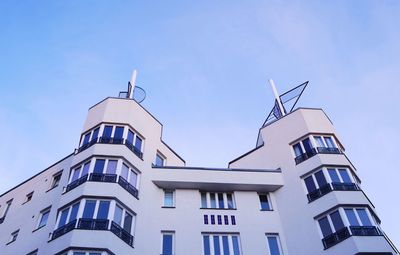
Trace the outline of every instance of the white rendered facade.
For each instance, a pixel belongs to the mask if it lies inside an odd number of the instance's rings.
[[[379,226],[380,221],[373,205],[361,189],[356,169],[345,155],[343,146],[336,134],[331,122],[322,110],[301,108],[260,129],[257,148],[230,162],[227,169],[185,167],[185,161],[162,141],[162,124],[134,100],[118,98],[107,98],[89,109],[79,144],[79,149],[35,176],[0,196],[0,255],[48,254],[71,255],[139,254],[143,255],[164,254],[188,254],[192,255],[241,254],[253,255],[270,254],[300,255],[335,254],[398,254]]]

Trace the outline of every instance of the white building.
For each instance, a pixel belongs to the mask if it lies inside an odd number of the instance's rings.
[[[396,249],[380,227],[380,220],[373,205],[362,189],[356,169],[345,154],[343,143],[336,134],[331,122],[322,109],[300,108],[273,122],[265,125],[260,129],[256,148],[231,161],[226,169],[185,166],[185,161],[162,140],[162,124],[137,102],[128,98],[115,98],[109,97],[91,107],[84,125],[78,148],[72,153],[46,169],[0,196],[0,255],[7,255],[65,255],[134,254],[143,255],[240,255],[310,255],[399,254]]]

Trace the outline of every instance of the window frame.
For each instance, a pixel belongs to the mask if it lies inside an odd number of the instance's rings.
[[[162,208],[175,208],[176,206],[176,194],[175,190],[165,189],[163,191],[163,201]],[[166,202],[166,197],[167,193],[172,193],[172,203],[171,205],[167,205]]]
[[[161,233],[161,245],[160,254],[165,255],[174,255],[175,253],[175,239],[176,239],[175,235],[175,231],[169,230],[162,230]],[[170,254],[166,253],[164,253],[164,236],[166,236],[167,235],[171,235],[172,237],[171,252]]]
[[[51,206],[47,207],[46,208],[41,210],[38,219],[35,230],[37,230],[46,226],[48,222],[50,215],[51,210]],[[46,213],[48,213],[48,215],[46,221],[43,225],[41,225],[42,221],[43,218]]]
[[[237,210],[235,196],[234,192],[221,192],[205,191],[199,190],[200,196],[200,209],[206,209],[233,210]],[[229,194],[230,194],[232,199],[232,208],[229,208],[228,195]],[[223,207],[220,207],[219,193],[220,194],[222,194],[223,202]],[[205,208],[203,205],[203,194],[205,194],[206,206]],[[212,205],[215,204],[215,207]],[[214,199],[211,198],[214,197]]]
[[[272,204],[271,198],[271,194],[269,193],[257,193],[258,195],[259,203],[260,207],[260,211],[272,211],[274,210]],[[268,207],[270,208],[266,209],[262,208],[261,196],[266,196],[268,204]]]
[[[279,255],[283,255],[284,254],[283,251],[282,244],[280,240],[280,237],[278,233],[266,233],[265,236],[266,236],[267,246],[268,255],[271,255],[271,247],[270,247],[268,238],[270,237],[271,238],[275,238],[278,246]]]

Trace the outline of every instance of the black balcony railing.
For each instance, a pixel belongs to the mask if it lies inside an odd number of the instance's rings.
[[[66,193],[67,192],[73,189],[86,182],[88,178],[88,175],[87,174],[83,176],[67,185],[66,189]]]
[[[142,159],[143,155],[143,153],[135,146],[129,141],[127,140],[125,140],[125,143],[126,147],[127,147],[136,155],[140,158]]]
[[[323,244],[325,249],[327,249],[348,238],[349,236],[350,238],[350,233],[347,227],[344,227],[336,232],[329,235],[322,239]]]
[[[110,231],[113,233],[126,243],[131,246],[133,246],[133,236],[127,231],[122,228],[116,223],[113,221],[112,220]]]
[[[85,150],[98,142],[98,138],[94,138],[96,139],[93,139],[89,142],[86,144],[85,144],[78,148],[78,153]]]
[[[310,203],[311,202],[319,198],[332,191],[332,188],[330,184],[328,183],[324,185],[320,187],[320,188],[313,191],[306,195],[308,199]]]
[[[78,222],[77,229],[96,230],[108,230],[108,228],[109,220],[105,219],[90,219],[81,218]]]
[[[123,144],[124,139],[123,138],[119,138],[105,137],[100,137],[99,139],[99,143],[114,144]]]
[[[351,234],[355,236],[378,236],[383,235],[379,229],[377,227],[373,226],[350,226]]]
[[[347,183],[333,182],[332,185],[333,190],[340,191],[359,191],[360,189],[358,185],[354,183]]]
[[[95,173],[91,173],[89,179],[89,181],[98,182],[106,182],[115,183],[117,179],[117,175],[115,174],[111,174]]]
[[[121,176],[119,176],[118,180],[118,184],[122,187],[132,195],[137,198],[138,198],[138,191],[135,186],[134,186],[131,184]]]
[[[77,220],[74,220],[63,226],[53,231],[52,235],[52,239],[55,239],[75,229],[75,227]]]
[[[295,161],[296,165],[301,163],[306,160],[312,157],[317,154],[339,154],[341,153],[339,149],[337,148],[318,147],[317,148],[313,148],[310,150],[296,157],[295,156]]]

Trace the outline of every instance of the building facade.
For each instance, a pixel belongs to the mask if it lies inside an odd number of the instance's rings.
[[[0,255],[113,255],[139,254],[188,255],[296,255],[399,254],[380,226],[380,221],[374,206],[362,190],[356,169],[346,156],[342,142],[336,134],[331,122],[322,109],[299,108],[276,121],[263,126],[259,131],[257,146],[252,150],[230,162],[228,168],[186,167],[185,161],[162,140],[162,124],[138,103],[130,99],[109,97],[91,107],[84,125],[78,148],[71,154],[24,182],[0,196]]]

